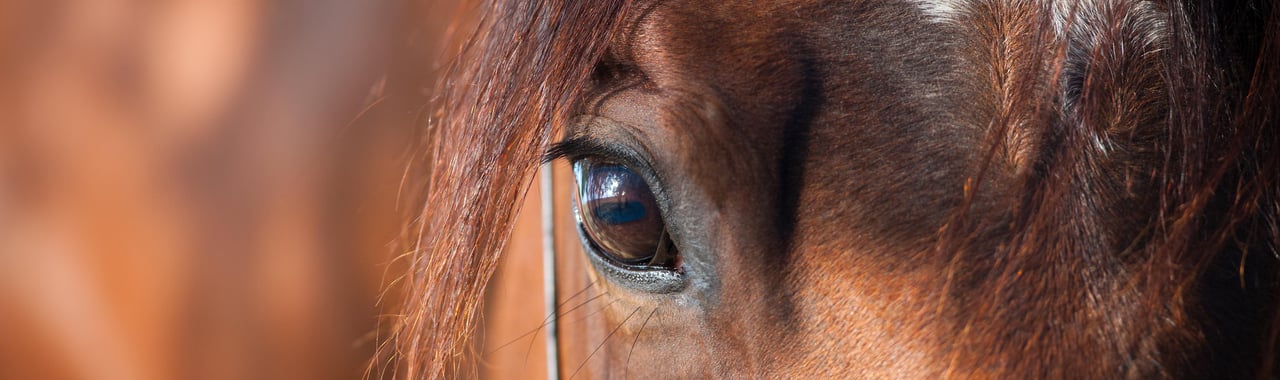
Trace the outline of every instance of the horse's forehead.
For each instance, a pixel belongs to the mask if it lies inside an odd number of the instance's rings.
[[[666,1],[648,11],[642,6],[623,48],[638,67],[660,88],[681,98],[683,107],[703,118],[741,118],[756,124],[785,124],[787,120],[771,120],[764,114],[799,101],[802,95],[826,97],[828,107],[811,111],[841,113],[831,117],[847,119],[849,110],[836,103],[861,95],[865,102],[888,102],[893,95],[923,99],[915,105],[941,105],[941,93],[960,91],[938,82],[936,77],[959,59],[947,41],[964,38],[931,23],[921,23],[937,11],[960,6],[958,0],[949,3],[916,1],[847,2],[847,6],[807,1],[722,2],[707,6],[685,1]],[[742,130],[740,123],[709,123],[713,126],[734,127],[729,140],[751,139],[759,129]],[[879,94],[866,93],[867,82],[887,84],[894,79],[919,79],[898,81],[903,88],[881,88]],[[797,91],[819,91],[825,94],[796,94]],[[667,126],[689,128],[688,123],[674,123]],[[873,77],[872,73],[893,73],[887,77]],[[813,88],[805,89],[805,80],[813,81]],[[699,178],[723,179],[724,176],[710,175]],[[726,143],[724,139],[700,143]],[[756,109],[750,105],[771,105]]]
[[[742,2],[705,2],[680,0],[643,4],[630,13],[622,40],[617,42],[628,57],[635,60],[647,74],[660,76],[684,69],[698,67],[699,61],[718,60],[717,64],[766,65],[777,61],[777,54],[786,52],[794,53],[798,46],[807,45],[812,53],[826,56],[846,54],[858,51],[854,46],[822,46],[834,42],[840,44],[847,42],[865,43],[868,39],[856,38],[865,29],[881,30],[884,25],[902,25],[896,32],[875,37],[879,43],[916,43],[912,41],[937,37],[926,33],[903,33],[941,27],[948,20],[955,20],[965,13],[966,6],[963,0],[929,0],[851,1],[835,2],[783,0]],[[949,38],[960,37],[951,32]]]
[[[910,0],[911,3],[917,7],[932,20],[938,22],[946,22],[955,20],[959,17],[967,2],[964,0]]]
[[[839,5],[828,1],[798,0],[764,0],[747,2],[657,1],[642,1],[638,8],[642,11],[633,13],[631,21],[662,21],[650,17],[654,11],[670,11],[675,10],[691,14],[696,14],[703,18],[709,17],[720,20],[738,20],[751,21],[754,26],[761,26],[779,18],[807,16],[796,11],[807,8],[812,9],[814,5]],[[879,1],[853,0],[842,3],[852,7],[869,5],[910,8],[923,14],[931,21],[944,22],[957,20],[973,5],[971,0],[897,0]],[[1053,3],[1059,8],[1067,8],[1073,1],[1044,0],[1046,4]],[[715,29],[721,31],[728,25],[716,24]]]

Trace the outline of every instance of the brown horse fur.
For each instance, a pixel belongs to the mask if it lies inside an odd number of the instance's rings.
[[[423,144],[431,174],[422,211],[408,237],[416,246],[403,320],[395,338],[397,373],[408,378],[466,376],[469,339],[477,328],[479,304],[519,202],[553,133],[600,139],[628,133],[645,151],[673,206],[663,214],[694,284],[677,296],[654,296],[599,281],[616,303],[605,312],[623,336],[607,342],[608,370],[643,375],[803,377],[836,374],[865,377],[1115,378],[1120,377],[1274,377],[1280,322],[1277,294],[1280,238],[1280,139],[1273,110],[1280,100],[1280,9],[1265,1],[851,1],[830,2],[554,1],[486,2],[478,31],[463,50]],[[642,326],[630,316],[641,309],[653,317]],[[573,122],[581,114],[607,120],[599,124]]]

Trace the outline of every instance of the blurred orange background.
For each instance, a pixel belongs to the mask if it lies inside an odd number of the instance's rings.
[[[424,169],[410,167],[436,76],[443,71],[447,26],[458,5],[452,2],[184,0],[162,2],[121,0],[55,1],[19,0],[0,2],[0,379],[122,379],[377,378],[389,375],[371,363],[400,301],[386,284],[404,272],[401,222],[422,210],[408,176],[421,176]]]

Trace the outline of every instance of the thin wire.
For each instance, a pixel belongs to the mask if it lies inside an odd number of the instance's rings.
[[[552,192],[552,167],[549,163],[541,166],[540,178],[541,212],[542,222],[544,306],[546,311],[553,316],[557,314],[556,295],[554,221],[554,198]],[[547,326],[547,331],[545,335],[547,378],[549,380],[559,379],[558,366],[558,323],[554,321]]]

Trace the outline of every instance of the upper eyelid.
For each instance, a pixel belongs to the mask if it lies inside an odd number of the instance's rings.
[[[639,169],[649,172],[653,172],[653,155],[649,148],[639,140],[628,130],[621,130],[613,129],[608,132],[603,132],[598,135],[582,133],[552,144],[543,154],[543,163],[548,163],[557,159],[564,158],[575,160],[587,157],[597,157],[606,158],[626,165],[634,169]]]
[[[593,136],[592,132],[603,117],[592,115],[581,115],[573,118],[565,129],[565,133],[568,137],[552,144],[545,151],[542,158],[543,164],[562,158],[573,160],[588,156],[622,156],[626,154],[613,147],[603,139]]]
[[[590,156],[599,156],[617,159],[636,167],[652,171],[656,162],[649,139],[644,137],[645,133],[635,126],[618,122],[606,116],[598,115],[581,115],[573,118],[565,130],[567,137],[561,141],[552,144],[543,154],[543,164],[561,158],[575,159]]]
[[[593,137],[585,136],[580,136],[554,143],[547,149],[543,156],[543,162],[547,163],[561,158],[565,158],[574,161],[590,157],[600,158],[620,164],[627,167],[643,177],[651,188],[661,188],[661,184],[653,165],[645,154],[640,153],[628,144],[615,145]],[[655,184],[654,180],[660,182]]]
[[[581,115],[572,119],[571,124],[565,127],[567,138],[548,147],[543,155],[544,163],[564,158],[574,161],[591,157],[602,158],[627,167],[642,177],[658,199],[664,215],[671,200],[668,193],[668,178],[661,169],[668,167],[655,153],[653,142],[647,139],[632,126],[618,122],[606,116],[596,115]]]

